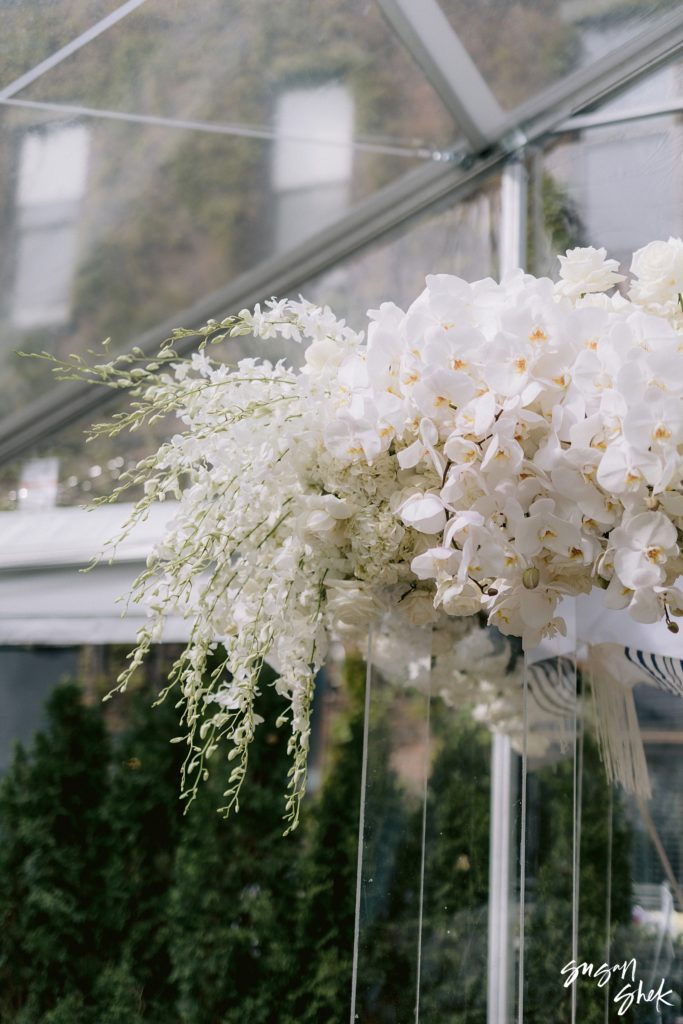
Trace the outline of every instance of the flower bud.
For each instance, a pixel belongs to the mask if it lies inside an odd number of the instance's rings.
[[[538,586],[540,579],[540,573],[537,567],[533,566],[526,569],[523,574],[522,579],[523,584],[526,589],[533,590]]]

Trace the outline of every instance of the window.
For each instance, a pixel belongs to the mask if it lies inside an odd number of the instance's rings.
[[[28,133],[23,140],[21,148],[16,199],[18,230],[17,258],[12,307],[12,318],[16,326],[27,328],[68,322],[70,310],[70,292],[77,258],[79,206],[86,189],[89,149],[89,133],[83,126],[69,126]]]
[[[352,144],[354,119],[353,101],[348,88],[337,84],[327,84],[314,88],[298,88],[283,93],[278,100],[276,114],[276,137],[273,167],[273,186],[276,196],[275,241],[278,250],[295,244],[317,228],[336,219],[348,207],[352,170]]]

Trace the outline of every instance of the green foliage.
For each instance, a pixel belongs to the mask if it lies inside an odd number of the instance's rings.
[[[486,1010],[490,812],[490,735],[487,729],[473,724],[467,713],[454,719],[451,709],[437,709],[435,728],[442,747],[434,763],[428,798],[427,857],[425,867],[425,892],[421,1007],[426,1019],[461,1021],[471,1024],[486,1024]]]
[[[296,915],[295,950],[299,970],[307,965],[291,998],[292,1024],[316,1024],[321,1021],[347,1020],[350,1012],[350,983],[352,968],[360,784],[363,738],[363,708],[365,665],[352,659],[345,666],[345,682],[349,700],[349,709],[336,743],[332,761],[318,802],[310,819],[308,840],[301,871]]]
[[[0,1020],[12,1020],[12,1014],[23,1008],[36,1020],[59,1000],[77,992],[88,998],[100,968],[100,954],[107,940],[106,927],[104,869],[110,853],[109,838],[101,829],[110,749],[99,712],[82,705],[77,687],[57,688],[47,705],[48,729],[36,739],[30,758],[19,749],[12,769],[0,789],[0,908]]]
[[[283,839],[281,788],[288,766],[286,734],[274,727],[282,702],[271,685],[264,685],[257,711],[265,720],[250,751],[250,773],[244,785],[244,800],[239,813],[226,820],[216,813],[222,788],[219,767],[189,809],[175,856],[175,876],[170,892],[168,922],[173,981],[177,985],[179,1014],[183,1024],[231,1024],[246,1020],[259,1024],[275,1021],[292,980],[300,968],[291,957],[292,909],[300,871],[302,835],[296,832]]]
[[[486,1024],[486,999],[488,868],[490,786],[488,730],[472,724],[467,714],[454,717],[453,712],[434,702],[431,734],[437,750],[427,793],[420,985],[420,1008],[425,1020]],[[370,963],[364,966],[361,985],[366,994],[368,1019],[385,1024],[401,1019],[412,1019],[418,982],[416,956],[420,914],[419,893],[423,818],[421,806],[401,822],[401,835],[390,885],[384,886],[389,895],[384,913],[379,915],[368,940]]]
[[[487,729],[433,702],[432,729],[436,750],[428,790],[422,919],[420,1007],[425,1020],[447,1021],[451,1024],[486,1024],[490,810],[490,737]],[[571,958],[573,763],[565,759],[558,764],[533,770],[529,780],[525,1022],[569,1023],[570,992],[562,987],[561,969]],[[369,929],[359,976],[365,1019],[382,1024],[412,1018],[417,983],[418,889],[423,821],[421,807],[402,823],[389,881],[381,886],[387,897],[373,929]],[[598,964],[604,961],[607,869],[609,792],[595,745],[585,740],[579,912],[580,959]],[[612,936],[629,921],[631,904],[629,855],[630,845],[623,810],[615,797],[613,813],[612,894]],[[590,984],[579,991],[580,1019],[591,1024],[604,1020],[604,991]],[[379,845],[385,858],[392,847],[386,836]]]
[[[226,823],[215,811],[220,765],[184,818],[177,791],[178,747],[168,743],[176,712],[170,705],[152,709],[145,691],[130,697],[127,727],[110,741],[103,726],[103,709],[87,707],[77,686],[61,686],[49,701],[47,728],[28,753],[20,748],[0,790],[0,1024],[330,1024],[348,1018],[353,944],[358,817],[363,729],[363,665],[351,661],[345,679],[347,710],[337,719],[333,748],[319,795],[308,804],[299,832],[281,838],[281,783],[287,769],[286,736],[272,726],[281,707],[273,686],[263,685],[258,712],[266,719],[253,746],[243,809]],[[422,945],[421,1005],[424,1018],[459,1024],[485,1024],[490,784],[489,731],[435,702],[432,713],[434,757],[428,794]],[[416,795],[406,794],[392,766],[393,692],[386,687],[386,700],[373,701],[372,784],[368,790],[365,873],[377,881],[374,900],[366,890],[358,992],[365,1019],[381,1024],[413,1017],[423,814]],[[572,762],[565,761],[535,770],[530,777],[529,811],[526,1021],[568,1022],[569,995],[560,985],[560,969],[571,957]],[[580,959],[602,963],[604,947],[608,792],[594,747],[586,740],[581,850]],[[613,811],[612,926],[617,935],[630,916],[629,838],[618,801]],[[604,1019],[604,992],[588,984],[578,990],[581,1021],[597,1024]]]
[[[586,229],[576,202],[569,192],[543,166],[543,155],[537,155],[532,163],[528,196],[528,225],[526,261],[529,271],[538,274],[556,274],[558,268],[556,256],[571,248],[586,245]]]
[[[286,733],[273,726],[282,706],[273,686],[264,685],[258,711],[266,719],[253,746],[243,809],[226,821],[216,813],[220,766],[185,817],[178,796],[179,747],[167,741],[178,725],[170,702],[154,709],[145,690],[129,696],[129,720],[122,734],[110,741],[103,726],[103,709],[85,707],[78,686],[61,686],[49,701],[47,726],[29,753],[19,748],[0,792],[0,1023],[5,1024],[196,1024],[289,1024],[336,1019],[338,1007],[348,1003],[352,952],[358,803],[362,733],[362,694],[357,693],[320,800],[309,807],[301,829],[283,840],[281,789],[287,770]]]
[[[558,984],[561,968],[572,959],[571,932],[573,803],[573,763],[564,761],[557,765],[541,769],[535,774],[533,802],[538,814],[534,827],[536,852],[530,851],[530,872],[535,876],[526,930],[527,943],[526,966],[528,999],[525,1017],[529,1024],[540,1024],[550,1019],[560,1024],[570,1021],[571,992]],[[579,885],[579,961],[600,964],[605,960],[608,863],[609,792],[596,745],[587,738],[584,744],[584,758]],[[620,924],[629,922],[631,903],[629,836],[619,799],[615,798],[613,816],[611,911],[612,937]],[[579,984],[578,1007],[582,1024],[601,1024],[605,1018],[605,992],[591,982]],[[628,1015],[617,1017],[617,1008],[612,1003],[611,1012],[615,1020],[632,1020]]]
[[[110,1005],[141,1004],[145,1010],[145,1020],[166,1021],[169,1002],[173,999],[166,904],[174,873],[174,853],[181,833],[183,808],[178,798],[178,775],[182,756],[178,746],[167,742],[177,729],[177,713],[170,701],[151,709],[149,695],[143,691],[129,696],[130,722],[128,728],[114,748],[103,826],[110,835],[110,854],[105,869],[108,902],[107,911],[113,946],[117,951],[115,966],[103,980],[100,1001]],[[104,998],[107,986],[113,994],[111,999]],[[116,1024],[116,1016],[111,1016],[111,1024]]]

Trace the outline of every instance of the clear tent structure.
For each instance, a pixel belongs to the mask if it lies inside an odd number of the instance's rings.
[[[351,284],[354,264],[377,263],[375,298],[406,298],[421,276],[438,267],[497,273],[501,267],[546,259],[540,237],[549,227],[548,195],[523,197],[525,174],[500,173],[516,164],[533,173],[536,189],[557,180],[559,216],[576,212],[575,237],[609,245],[618,257],[644,236],[624,224],[634,218],[653,235],[655,219],[676,218],[676,196],[664,212],[665,195],[652,191],[659,218],[634,208],[627,189],[651,159],[675,190],[677,115],[682,107],[677,57],[683,44],[683,13],[677,3],[624,0],[469,4],[456,0],[345,0],[341,3],[204,3],[198,8],[152,0],[51,4],[27,1],[3,5],[3,80],[0,84],[4,239],[0,283],[3,311],[0,458],[4,463],[58,446],[57,433],[95,411],[107,394],[54,384],[48,369],[16,360],[15,350],[83,351],[111,335],[113,347],[153,349],[177,324],[192,324],[268,297],[299,291],[341,299],[342,311],[358,321],[373,293]],[[637,125],[602,224],[590,222],[619,143]],[[387,252],[413,236],[412,275],[389,266]],[[524,241],[527,205],[533,222],[530,254]],[[615,205],[629,203],[618,236]],[[667,143],[648,152],[649,139],[667,134]]]
[[[362,326],[365,310],[384,300],[409,303],[430,271],[496,277],[519,265],[539,274],[553,269],[554,254],[579,243],[603,246],[620,261],[649,239],[683,233],[683,5],[631,0],[440,0],[203,0],[192,5],[159,0],[0,1],[0,224],[0,508],[0,659],[18,694],[24,679],[12,649],[128,642],[138,624],[122,625],[116,601],[165,523],[163,515],[112,564],[85,578],[75,575],[113,528],[112,509],[83,512],[77,506],[111,489],[127,467],[157,445],[173,423],[121,439],[82,441],[87,424],[116,410],[118,397],[107,390],[56,383],[46,365],[15,352],[84,353],[109,336],[114,352],[137,346],[150,354],[175,326],[192,326],[270,297],[301,292]],[[519,822],[497,811],[498,827],[483,838],[491,852],[487,927],[463,917],[457,942],[471,934],[475,954],[486,960],[486,1013],[490,1024],[507,1024],[515,1010],[512,989],[512,860]],[[639,708],[656,745],[650,761],[657,799],[655,820],[679,876],[678,798],[667,785],[680,777],[681,716],[648,694]],[[378,938],[360,907],[385,906],[388,898],[368,866],[386,860],[386,845],[373,847],[372,828],[383,820],[372,800],[380,747],[371,730],[366,740],[367,838],[361,864],[355,985],[359,1010],[372,998],[373,977],[363,943]],[[404,698],[403,734],[392,737],[393,757],[408,780],[406,807],[429,807],[429,726],[416,706],[426,695],[419,689]],[[683,911],[666,902],[641,841],[638,906],[668,942],[676,940]],[[518,799],[519,753],[505,736],[493,743],[486,803],[509,811]],[[421,917],[414,933],[426,984],[442,992],[434,973],[454,963],[445,929],[429,948]],[[426,846],[427,810],[424,831],[408,866],[417,888],[440,845]],[[556,804],[565,815],[583,771],[576,722],[568,763],[573,784]],[[531,779],[529,879],[543,836]],[[405,1019],[440,1020],[438,1005],[414,1014],[410,991]],[[369,715],[382,712],[382,685],[374,690]],[[65,661],[54,656],[47,683],[64,671]],[[447,991],[470,984],[465,973],[455,973]],[[535,769],[555,764],[544,752]],[[274,352],[298,359],[296,348]],[[661,721],[673,723],[662,741]],[[171,639],[184,639],[180,622]]]
[[[201,7],[157,1],[43,3],[27,1],[2,5],[2,80],[0,84],[0,161],[2,169],[0,288],[0,507],[12,514],[12,530],[33,534],[32,510],[77,506],[111,489],[123,473],[174,427],[170,422],[114,442],[83,443],[88,424],[116,410],[116,395],[106,389],[57,383],[47,364],[15,354],[45,351],[67,358],[111,340],[111,350],[153,350],[176,326],[193,326],[275,295],[304,293],[361,327],[366,309],[386,299],[407,304],[419,291],[426,272],[443,271],[470,277],[496,276],[516,265],[540,274],[552,269],[555,254],[574,244],[605,245],[619,260],[648,239],[680,231],[683,10],[677,3],[623,0],[469,4],[461,0],[371,0],[202,3]],[[44,617],[36,614],[35,642],[60,639]],[[83,563],[89,547],[92,518],[83,518]],[[10,551],[3,578],[19,572]],[[11,607],[0,618],[17,621]],[[2,634],[11,643],[14,625]]]

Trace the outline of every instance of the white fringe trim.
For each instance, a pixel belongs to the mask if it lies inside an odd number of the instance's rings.
[[[607,777],[610,783],[618,782],[626,791],[645,800],[649,800],[652,794],[649,776],[631,684],[618,679],[610,665],[609,652],[604,656],[597,646],[589,651],[588,667],[595,711],[597,736]]]

